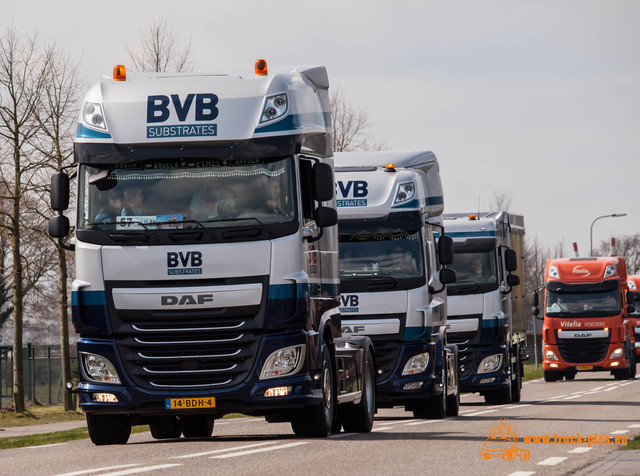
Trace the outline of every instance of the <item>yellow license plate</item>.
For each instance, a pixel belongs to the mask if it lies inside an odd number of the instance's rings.
[[[575,367],[577,368],[575,369],[580,370],[593,370],[593,366],[591,365],[579,365]]]
[[[209,408],[213,408],[216,406],[214,397],[195,397],[191,398],[174,398],[165,400],[165,408],[173,410],[174,409],[183,410],[190,409]]]

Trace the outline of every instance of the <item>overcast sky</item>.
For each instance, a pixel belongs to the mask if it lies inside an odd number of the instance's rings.
[[[153,16],[164,17],[185,45],[190,38],[196,71],[251,73],[256,58],[266,58],[271,67],[305,64],[326,65],[332,83],[354,107],[368,111],[372,124],[371,131],[391,149],[430,149],[439,157],[445,193],[445,211],[464,212],[490,208],[496,193],[512,196],[512,211],[524,214],[527,236],[553,249],[563,241],[566,255],[572,254],[571,243],[577,242],[582,255],[589,254],[590,226],[597,216],[627,212],[627,217],[599,219],[593,227],[594,245],[612,237],[640,233],[640,33],[640,2],[635,0],[314,0],[180,0],[111,0],[107,2],[80,0],[0,0],[0,24],[2,36],[11,24],[21,34],[37,33],[43,43],[53,42],[81,61],[82,79],[91,84],[110,72],[115,64],[131,65],[126,46],[139,47],[141,32],[151,24]]]

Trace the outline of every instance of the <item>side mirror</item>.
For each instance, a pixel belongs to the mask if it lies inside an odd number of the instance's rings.
[[[512,272],[517,270],[517,254],[515,250],[511,249],[507,249],[505,252],[505,266],[507,270],[507,271]]]
[[[443,284],[450,284],[455,282],[457,278],[457,276],[455,270],[448,268],[442,268],[439,272],[439,281]]]
[[[69,220],[66,216],[62,215],[58,215],[49,219],[49,235],[54,238],[62,239],[68,235],[70,231],[70,227]]]
[[[537,307],[533,307],[531,313],[532,311],[533,316],[536,317],[539,315],[539,308]]]
[[[628,304],[627,309],[628,314],[632,314],[636,312],[636,309],[634,305],[629,305]]]
[[[69,206],[70,189],[69,184],[69,178],[67,174],[63,172],[59,172],[51,176],[51,188],[50,192],[51,204],[51,208],[55,211],[61,212],[67,210]]]
[[[315,209],[314,214],[314,218],[317,225],[322,228],[336,225],[338,222],[338,215],[336,209],[328,207],[320,206]]]
[[[532,296],[532,303],[535,307],[539,306],[539,296],[537,292],[534,292]]]
[[[453,240],[450,236],[442,235],[438,241],[438,258],[441,264],[448,265],[452,263],[454,258],[454,247]]]
[[[512,274],[508,274],[506,280],[508,286],[513,287],[518,286],[520,283],[520,279],[518,275]]]
[[[328,164],[319,162],[314,164],[313,169],[313,192],[315,200],[319,202],[330,200],[334,197],[335,187],[332,167]]]

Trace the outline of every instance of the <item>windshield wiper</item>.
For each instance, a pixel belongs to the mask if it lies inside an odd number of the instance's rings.
[[[367,291],[382,290],[390,290],[395,288],[400,287],[406,290],[407,286],[402,283],[398,280],[391,276],[385,275],[383,276],[379,276],[373,277],[373,280],[366,287]]]
[[[233,239],[244,236],[250,238],[257,237],[264,231],[267,233],[269,238],[273,238],[272,232],[258,219],[254,217],[248,217],[246,218],[226,218],[202,220],[200,223],[217,223],[251,221],[257,222],[257,224],[249,224],[241,225],[237,223],[230,225],[230,229],[225,229],[221,234],[222,239]]]

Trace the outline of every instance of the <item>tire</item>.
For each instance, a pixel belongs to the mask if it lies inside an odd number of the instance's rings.
[[[185,438],[209,438],[212,434],[215,420],[213,416],[207,415],[184,415],[180,417],[180,425],[181,431]]]
[[[363,373],[363,382],[362,397],[360,403],[353,405],[345,405],[344,409],[340,408],[341,420],[345,432],[350,432],[367,433],[371,431],[373,424],[375,411],[376,393],[375,368],[371,349],[368,349],[365,359],[365,365]]]
[[[568,372],[565,372],[564,376],[566,380],[575,380],[576,374],[576,372],[566,371]]]
[[[334,420],[334,416],[336,411],[336,403],[334,369],[332,358],[329,348],[326,342],[322,346],[322,366],[321,370],[322,378],[322,401],[320,404],[306,407],[296,412],[292,418],[291,425],[294,432],[298,437],[327,437],[331,432]]]
[[[561,377],[558,373],[557,371],[551,371],[543,370],[543,374],[545,382],[554,382],[560,379]]]
[[[523,366],[520,359],[519,352],[516,351],[516,362],[515,369],[516,379],[512,380],[511,393],[511,403],[519,403],[521,400],[521,394],[523,374]]]
[[[443,419],[447,413],[447,388],[446,365],[446,355],[444,352],[443,355],[441,373],[441,381],[443,385],[442,394],[431,398],[423,400],[418,406],[413,409],[413,414],[415,418]]]
[[[128,415],[97,414],[87,413],[86,415],[88,430],[91,440],[94,444],[99,446],[103,445],[122,444],[126,444],[130,435],[132,426],[131,421]]]
[[[176,416],[167,416],[165,417],[160,417],[155,421],[149,424],[152,437],[155,439],[173,439],[180,438],[181,430],[180,422]]]
[[[637,359],[634,348],[631,348],[630,355],[630,368],[629,379],[635,379],[636,375],[636,371]]]

